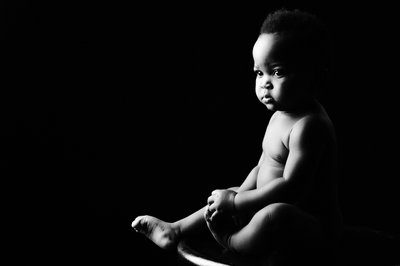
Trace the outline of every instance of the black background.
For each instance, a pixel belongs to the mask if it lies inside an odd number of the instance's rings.
[[[268,12],[278,7],[299,8],[315,13],[326,23],[331,33],[335,51],[330,87],[322,93],[321,98],[336,126],[340,151],[340,167],[339,194],[346,224],[366,226],[399,234],[398,167],[398,65],[396,15],[394,7],[383,2],[350,6],[344,1],[297,2],[289,1],[274,2],[260,1],[232,4],[210,4],[199,1],[175,4],[82,1],[61,3],[17,1],[7,1],[1,5],[1,61],[3,65],[1,77],[2,161],[5,202],[9,207],[13,231],[12,243],[19,251],[19,258],[58,265],[72,261],[76,264],[151,265],[158,261],[173,262],[172,258],[129,228],[136,215],[150,214],[168,221],[175,221],[202,207],[211,190],[240,184],[257,161],[261,153],[261,142],[270,114],[255,98],[251,50],[263,19]]]

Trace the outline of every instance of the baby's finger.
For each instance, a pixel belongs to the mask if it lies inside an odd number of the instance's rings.
[[[215,204],[213,202],[212,204],[208,206],[208,210],[211,214],[212,213],[215,211],[217,210],[215,209],[217,209]]]
[[[210,218],[208,219],[211,221],[213,221],[215,218],[220,212],[216,210],[217,211],[215,211],[212,213]]]
[[[214,198],[215,197],[212,196],[208,197],[207,202],[208,205],[210,205],[214,203]]]
[[[207,207],[204,215],[204,216],[207,221],[211,221],[210,219],[214,211],[213,211],[208,208]]]

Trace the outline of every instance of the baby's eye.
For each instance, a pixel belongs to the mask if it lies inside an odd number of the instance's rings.
[[[254,72],[258,78],[259,77],[260,77],[264,74],[259,70],[255,70]]]
[[[285,75],[286,73],[286,71],[284,69],[280,68],[276,68],[272,70],[272,75],[276,76],[277,77],[281,77]]]

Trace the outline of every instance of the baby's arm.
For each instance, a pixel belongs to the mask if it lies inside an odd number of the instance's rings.
[[[234,202],[236,211],[245,210],[255,212],[267,205],[276,202],[285,202],[292,203],[298,199],[306,188],[310,185],[318,167],[324,150],[326,147],[326,129],[317,119],[302,119],[294,125],[289,138],[289,152],[282,177],[278,177],[272,180],[260,188],[239,192],[235,197]]]
[[[245,191],[252,190],[256,188],[257,178],[259,168],[264,156],[263,152],[258,163],[250,172],[242,184],[239,188],[230,188],[226,190],[217,190],[213,191],[211,196],[208,199],[208,203],[209,207],[208,208],[205,216],[211,220],[222,211],[222,212],[226,213],[230,213],[234,212],[234,201],[233,203],[234,198],[237,193]]]
[[[252,169],[244,181],[239,188],[239,189],[236,190],[236,192],[241,192],[254,189],[256,188],[257,178],[259,167],[264,157],[264,153],[262,153],[262,154],[257,165]]]

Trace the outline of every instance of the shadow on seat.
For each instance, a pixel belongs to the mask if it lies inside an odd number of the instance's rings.
[[[178,253],[178,259],[181,265],[215,266],[249,266],[247,265],[255,266],[259,266],[266,265],[261,263],[254,258],[239,256],[234,253],[222,248],[217,242],[209,239],[195,238],[181,240],[177,247]]]
[[[215,241],[209,238],[193,238],[181,240],[178,246],[178,260],[180,265],[215,266],[264,266],[287,265],[323,265],[352,266],[356,265],[371,266],[400,266],[400,247],[399,238],[366,228],[354,227],[347,227],[344,232],[344,239],[340,253],[340,258],[334,263],[332,258],[318,250],[314,250],[306,253],[288,253],[275,256],[274,260],[265,258],[240,256],[223,248]],[[316,258],[317,262],[312,260]]]

